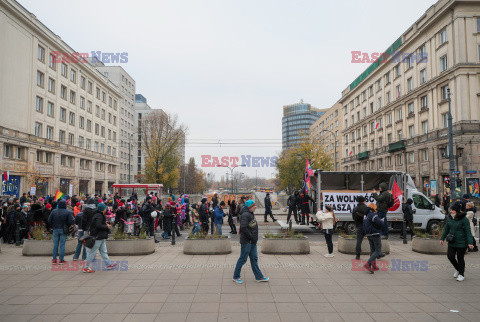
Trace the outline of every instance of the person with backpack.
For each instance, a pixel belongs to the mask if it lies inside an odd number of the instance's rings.
[[[361,251],[361,247],[363,240],[365,236],[365,232],[363,228],[363,221],[365,216],[369,211],[367,205],[365,204],[366,200],[364,196],[359,196],[357,200],[358,200],[358,205],[353,209],[352,214],[353,219],[355,223],[357,239],[356,244],[356,260],[360,260]]]
[[[374,189],[372,196],[376,201],[377,208],[378,210],[377,214],[380,219],[384,219],[384,225],[381,232],[381,237],[387,239],[388,239],[389,231],[387,215],[388,209],[394,205],[394,200],[392,194],[388,192],[388,184],[383,182],[379,186],[379,193]]]
[[[411,239],[413,239],[414,233],[413,214],[414,216],[415,211],[416,210],[412,208],[413,201],[410,197],[406,202],[402,204],[402,211],[404,215],[405,226],[409,228],[410,228]],[[400,237],[401,239],[405,238],[403,234],[407,234],[405,229],[404,233],[402,228],[402,233]]]
[[[58,203],[58,208],[53,210],[49,216],[48,221],[51,226],[53,230],[53,239],[52,264],[58,264],[62,265],[66,262],[64,259],[66,238],[69,232],[68,228],[74,224],[73,212],[67,208],[66,201],[62,199]],[[60,258],[57,261],[57,256]]]
[[[441,237],[440,244],[443,245],[446,239],[448,243],[447,257],[455,269],[453,276],[458,281],[464,281],[465,266],[465,262],[464,258],[467,248],[473,249],[473,238],[471,231],[470,223],[466,216],[465,208],[463,202],[455,202],[452,206],[445,225],[444,231]]]
[[[95,238],[95,242],[88,255],[87,256],[87,263],[86,267],[81,272],[88,273],[93,273],[96,271],[92,269],[92,262],[96,255],[97,251],[99,251],[102,258],[107,266],[106,267],[107,270],[110,270],[117,266],[117,264],[112,264],[108,256],[106,244],[106,240],[110,231],[110,224],[106,222],[105,214],[107,210],[106,204],[102,203],[98,203],[96,212],[93,216],[91,225],[90,230],[90,236]]]
[[[377,206],[371,202],[368,206],[368,211],[364,218],[363,223],[364,230],[369,242],[370,246],[370,257],[364,267],[366,271],[372,274],[379,269],[376,263],[376,259],[383,257],[381,253],[382,244],[381,242],[380,233],[384,225],[385,219],[381,219],[377,212]]]

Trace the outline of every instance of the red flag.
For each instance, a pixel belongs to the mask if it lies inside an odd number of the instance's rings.
[[[310,165],[308,158],[306,160],[306,171],[309,177],[314,175],[314,173]]]
[[[394,212],[392,211],[396,211],[401,206],[403,197],[402,192],[399,187],[396,181],[395,180],[393,186],[392,191],[392,195],[394,199],[394,205],[390,208],[387,210]]]
[[[377,130],[379,128],[380,124],[378,121],[375,126],[375,130]]]
[[[350,157],[353,153],[353,150],[351,150],[349,154]]]

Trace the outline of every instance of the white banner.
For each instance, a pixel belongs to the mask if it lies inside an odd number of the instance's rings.
[[[323,208],[327,205],[331,206],[335,213],[351,213],[353,209],[358,203],[358,197],[361,196],[365,197],[367,206],[370,203],[376,203],[375,199],[372,197],[372,193],[361,193],[323,192],[322,194]],[[397,211],[393,213],[401,213],[401,206]]]

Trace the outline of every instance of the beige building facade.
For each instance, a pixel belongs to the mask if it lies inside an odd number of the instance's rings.
[[[454,151],[460,178],[465,186],[465,178],[477,177],[480,170],[479,154],[480,146],[480,1],[465,1],[441,0],[431,7],[409,28],[394,43],[386,52],[402,52],[401,59],[390,56],[387,61],[370,67],[344,90],[339,102],[342,106],[343,130],[343,171],[375,171],[389,170],[406,171],[413,177],[418,188],[430,194],[429,187],[436,184],[438,194],[446,190],[444,183],[449,177],[448,148],[448,95],[449,91],[453,121]]]
[[[343,156],[342,151],[342,130],[343,118],[341,115],[341,104],[337,102],[329,109],[313,124],[311,126],[309,130],[310,138],[312,138],[316,144],[322,144],[326,152],[331,155],[334,162],[334,170],[339,172],[342,168],[342,160]]]
[[[69,56],[76,52],[57,35],[40,22],[36,17],[14,0],[0,1],[0,109],[2,117],[0,123],[0,171],[9,172],[11,181],[7,182],[2,180],[2,194],[11,194],[14,189],[18,193],[30,191],[32,186],[37,195],[42,196],[53,193],[58,189],[67,194],[106,193],[111,185],[118,181],[118,154],[119,102],[122,98],[118,88],[105,76],[88,63],[60,61],[55,61],[58,52],[65,53]]]

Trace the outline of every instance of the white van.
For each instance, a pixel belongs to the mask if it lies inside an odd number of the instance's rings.
[[[397,200],[395,205],[387,214],[387,218],[391,228],[396,229],[402,229],[403,221],[403,215],[401,203],[410,197],[414,202],[413,207],[416,211],[414,215],[414,226],[430,233],[438,229],[438,224],[445,219],[445,215],[443,211],[432,203],[424,194],[417,190],[409,174],[402,172],[339,172],[316,170],[312,179],[312,195],[323,210],[325,205],[331,205],[334,210],[337,222],[342,224],[347,234],[354,234],[356,230],[351,213],[352,209],[358,204],[357,200],[359,196],[364,196],[368,202],[365,203],[375,202],[372,196],[372,192],[375,188],[378,192],[379,183],[386,182],[389,186],[389,190],[392,191],[395,181],[402,192],[402,196]]]

